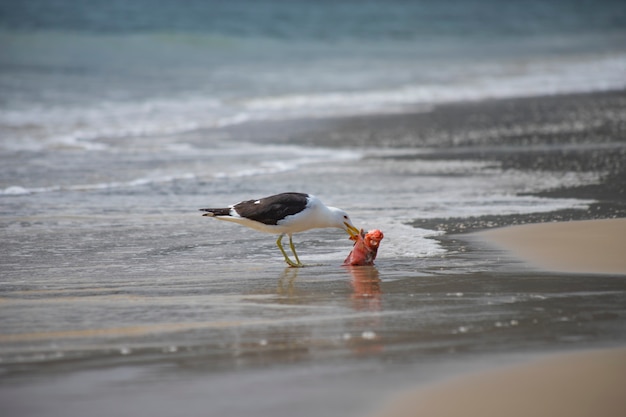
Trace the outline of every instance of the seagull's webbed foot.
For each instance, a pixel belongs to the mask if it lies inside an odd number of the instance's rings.
[[[284,236],[282,233],[278,238],[276,242],[277,245],[284,257],[285,261],[289,266],[294,267],[300,267],[304,266],[299,259],[294,247],[291,235],[289,236],[290,248],[295,257],[296,262],[292,261],[287,254],[282,245],[282,239]]]

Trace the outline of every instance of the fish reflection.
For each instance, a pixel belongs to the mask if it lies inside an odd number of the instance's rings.
[[[357,311],[364,311],[372,313],[376,313],[382,311],[382,297],[381,282],[378,270],[372,266],[348,266],[346,268],[351,276],[351,283],[353,291],[350,297],[353,308]],[[379,329],[382,327],[381,316],[377,314],[370,314],[355,319],[349,327],[359,330],[355,337],[350,337],[347,341],[347,343],[355,354],[360,355],[377,354],[385,349],[379,334]]]
[[[381,302],[381,283],[379,271],[373,266],[350,266],[346,267],[351,276],[351,283],[353,290],[351,297],[355,309],[361,311],[365,310],[370,311],[380,311],[382,307]]]
[[[298,276],[306,278],[308,271],[295,268],[286,268],[279,276],[276,287],[276,292],[279,296],[277,302],[281,304],[316,305],[328,305],[329,299],[333,304],[338,301],[338,297],[344,297],[346,305],[359,314],[349,315],[330,322],[324,321],[324,328],[331,323],[336,327],[335,337],[339,336],[342,344],[356,355],[363,355],[378,354],[384,351],[384,341],[381,335],[381,330],[384,326],[382,314],[382,288],[380,274],[377,268],[373,266],[345,266],[339,277],[343,277],[343,282],[332,281],[333,292],[326,284],[321,288],[316,285],[306,285],[302,282],[298,282]],[[298,339],[302,338],[303,333],[307,333],[309,343],[316,339],[312,330],[310,335],[304,326],[300,324],[297,327]],[[350,289],[346,294],[345,289]],[[313,344],[308,347],[313,348]]]

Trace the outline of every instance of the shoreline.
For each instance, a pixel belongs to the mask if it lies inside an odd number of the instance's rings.
[[[477,232],[476,236],[497,247],[506,251],[513,257],[525,261],[528,265],[548,271],[581,274],[605,274],[626,275],[626,259],[623,255],[623,249],[626,245],[626,217],[616,219],[606,219],[560,222],[541,223],[507,227]]]
[[[371,414],[370,417],[448,416],[481,417],[517,416],[524,417],[531,415],[559,417],[587,417],[592,415],[615,416],[626,414],[626,402],[622,389],[626,384],[626,347],[551,354],[534,359],[526,363],[455,377],[447,381],[417,388],[397,395],[381,411]]]
[[[211,129],[201,129],[202,133],[220,132],[219,136],[230,135],[253,142],[335,148],[357,147],[428,148],[446,152],[450,146],[513,145],[532,145],[544,143],[544,138],[551,137],[553,144],[565,144],[586,143],[603,144],[625,142],[619,136],[603,136],[589,142],[587,136],[578,134],[598,130],[598,126],[589,126],[582,132],[577,124],[569,121],[571,115],[605,121],[604,129],[614,129],[615,117],[606,113],[624,110],[623,99],[626,95],[626,88],[507,97],[487,97],[480,99],[409,105],[401,109],[390,112],[377,112],[317,117],[300,117],[275,120],[253,120]],[[539,130],[536,138],[529,138],[527,133],[518,127],[529,122],[537,126],[558,122],[563,131]],[[484,130],[488,135],[482,138],[466,133],[475,130]],[[454,148],[450,154],[459,154]]]

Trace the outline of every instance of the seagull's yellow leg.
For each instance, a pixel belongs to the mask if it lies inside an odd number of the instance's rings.
[[[286,263],[292,267],[297,267],[301,266],[300,262],[296,263],[291,260],[286,253],[283,247],[281,241],[284,236],[282,233],[278,238],[276,242],[276,243],[284,257]],[[290,239],[290,243],[292,247],[293,251],[293,247],[291,243],[291,237]],[[298,259],[297,256],[296,254],[296,259]]]
[[[298,265],[299,266],[303,266],[303,265],[299,259],[292,240],[292,236],[290,234],[289,236],[289,240],[290,248],[295,258]]]

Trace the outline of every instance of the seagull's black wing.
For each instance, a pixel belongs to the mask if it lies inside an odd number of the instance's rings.
[[[290,215],[296,214],[305,209],[308,203],[309,194],[290,192],[288,193],[283,193],[267,197],[257,200],[249,200],[238,203],[233,207],[240,216],[268,225],[276,225],[281,220]]]

